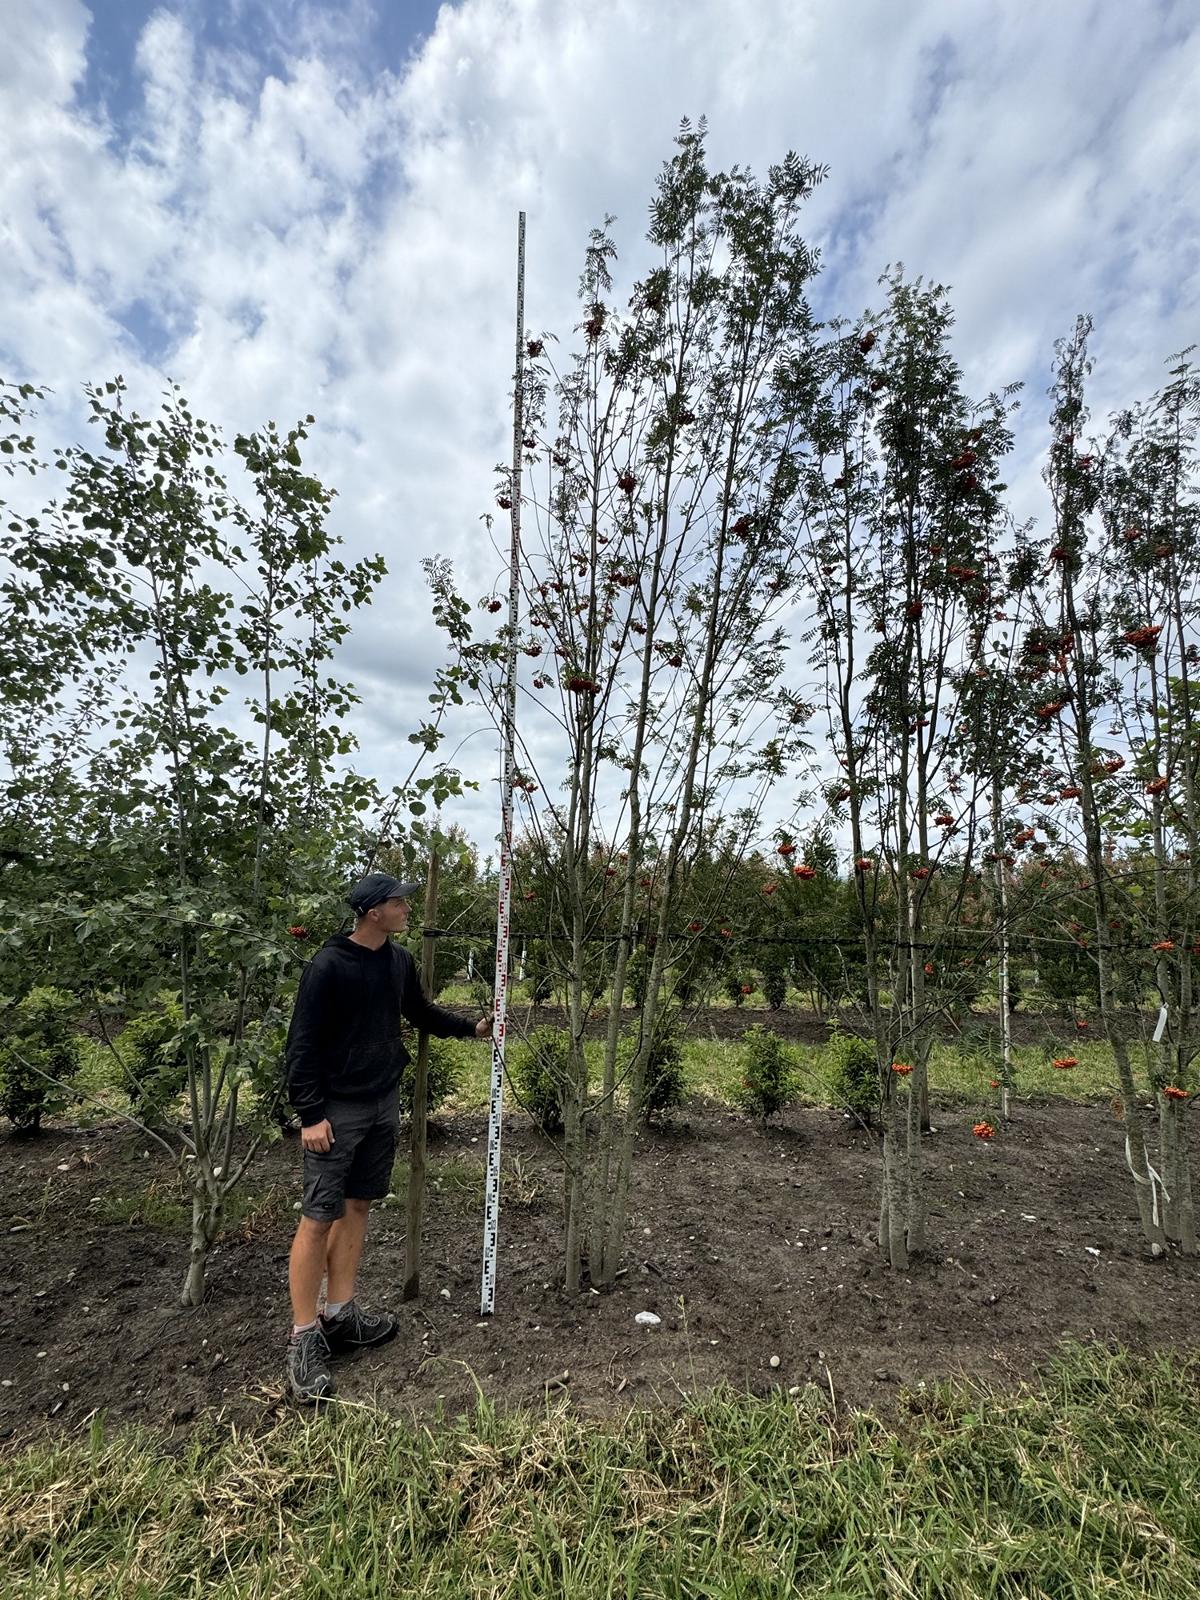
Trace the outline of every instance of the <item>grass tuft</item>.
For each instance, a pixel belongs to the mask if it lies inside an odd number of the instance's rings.
[[[1008,1394],[957,1384],[911,1395],[895,1423],[862,1412],[832,1421],[818,1390],[754,1399],[719,1390],[672,1414],[638,1412],[604,1426],[558,1407],[541,1415],[499,1412],[482,1401],[472,1415],[417,1428],[363,1406],[289,1418],[255,1437],[206,1421],[176,1451],[147,1430],[93,1427],[89,1438],[27,1447],[0,1464],[0,1552],[12,1597],[161,1595],[257,1600],[305,1596],[511,1597],[516,1600],[731,1596],[926,1597],[930,1600],[1177,1600],[1200,1591],[1200,1434],[1195,1405],[1200,1355],[1150,1357],[1066,1346],[1038,1389]]]

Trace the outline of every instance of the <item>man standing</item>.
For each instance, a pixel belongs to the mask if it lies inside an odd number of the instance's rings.
[[[352,886],[346,898],[356,916],[352,933],[332,936],[310,961],[301,978],[286,1046],[288,1095],[301,1120],[304,1163],[302,1215],[291,1250],[289,1273],[293,1323],[286,1356],[289,1390],[301,1402],[329,1398],[336,1389],[328,1367],[329,1355],[386,1342],[399,1331],[394,1316],[368,1313],[355,1302],[356,1277],[366,1235],[370,1203],[388,1193],[399,1128],[399,1080],[409,1057],[400,1037],[401,1015],[417,1028],[438,1037],[489,1038],[490,1018],[473,1023],[431,1003],[422,989],[411,954],[390,938],[407,927],[410,896],[421,886],[375,872]],[[326,1304],[318,1317],[318,1294],[327,1275]]]

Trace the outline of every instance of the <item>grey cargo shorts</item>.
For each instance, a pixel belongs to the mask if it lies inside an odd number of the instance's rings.
[[[302,1215],[317,1221],[330,1222],[344,1215],[346,1199],[378,1200],[389,1192],[399,1129],[399,1089],[395,1088],[381,1097],[363,1100],[326,1099],[325,1114],[333,1129],[334,1141],[326,1153],[304,1152]]]

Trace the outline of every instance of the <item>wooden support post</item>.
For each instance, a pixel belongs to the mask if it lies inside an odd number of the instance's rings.
[[[429,1035],[422,1031],[418,1037],[410,1134],[410,1167],[407,1212],[406,1271],[402,1298],[407,1301],[419,1298],[422,1230],[426,1171],[427,1103]],[[432,993],[434,969],[434,939],[430,930],[436,926],[439,871],[439,858],[435,850],[430,856],[424,900],[421,966],[421,983],[427,995]]]

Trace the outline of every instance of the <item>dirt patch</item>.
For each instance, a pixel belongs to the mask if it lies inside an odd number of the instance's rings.
[[[496,1316],[482,1323],[478,1311],[484,1118],[457,1117],[434,1132],[422,1303],[401,1305],[405,1222],[401,1208],[375,1214],[361,1288],[365,1301],[397,1310],[402,1329],[396,1343],[340,1366],[340,1395],[397,1409],[463,1409],[479,1387],[499,1402],[541,1402],[547,1390],[593,1412],[678,1400],[680,1393],[725,1381],[750,1391],[816,1381],[843,1402],[885,1404],[898,1384],[964,1373],[1007,1379],[1026,1376],[1064,1335],[1147,1346],[1193,1341],[1200,1322],[1200,1265],[1176,1258],[1153,1263],[1143,1252],[1119,1126],[1104,1107],[1025,1105],[991,1145],[973,1139],[961,1108],[928,1140],[932,1251],[902,1277],[885,1268],[873,1242],[878,1158],[875,1139],[830,1110],[798,1109],[767,1130],[718,1108],[695,1104],[669,1128],[643,1136],[628,1229],[626,1271],[614,1293],[567,1298],[557,1286],[560,1181],[553,1154],[523,1117],[514,1117],[505,1137],[505,1195]],[[294,1137],[268,1149],[253,1176],[265,1199],[212,1254],[209,1300],[195,1311],[176,1304],[184,1264],[185,1236],[159,1226],[99,1222],[114,1195],[143,1191],[164,1169],[136,1132],[55,1130],[33,1139],[0,1138],[0,1225],[7,1291],[0,1306],[0,1437],[77,1424],[99,1407],[114,1418],[183,1425],[209,1406],[250,1424],[281,1407],[287,1261],[300,1156]],[[637,1311],[657,1313],[658,1327],[636,1325]]]

